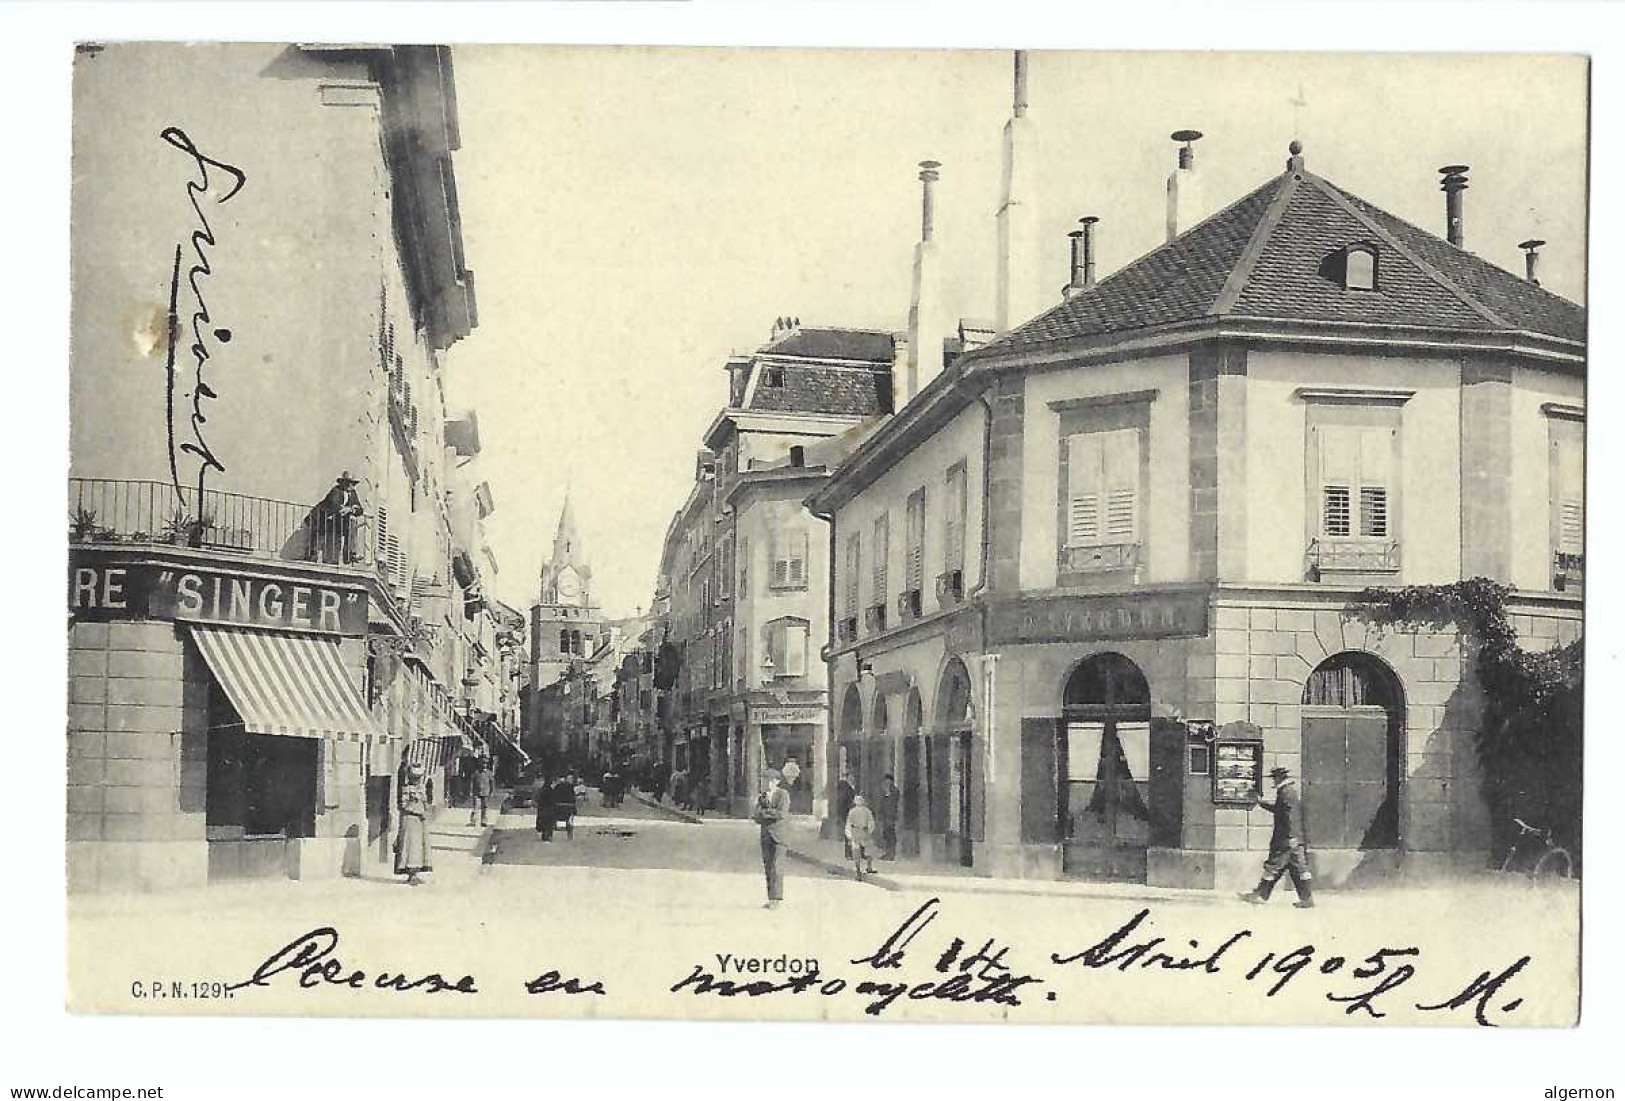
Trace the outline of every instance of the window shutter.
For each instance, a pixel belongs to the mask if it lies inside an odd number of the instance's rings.
[[[737,556],[738,584],[738,592],[741,599],[749,594],[748,579],[750,559],[750,548],[748,539],[740,538],[738,546]]]
[[[964,552],[966,497],[966,469],[962,466],[956,466],[948,474],[944,524],[945,538],[944,564],[947,571],[963,569]]]
[[[786,628],[782,622],[769,627],[769,651],[773,664],[775,676],[787,675],[786,646]]]
[[[1127,543],[1138,541],[1139,432],[1134,429],[1122,429],[1104,433],[1102,441],[1104,485],[1106,493],[1105,535],[1106,541]]]
[[[1584,541],[1583,453],[1583,447],[1578,431],[1566,433],[1556,441],[1556,476],[1558,491],[1557,510],[1558,550],[1563,553],[1582,553]]]
[[[786,540],[785,536],[776,532],[772,537],[770,548],[772,560],[772,568],[771,585],[781,588],[789,583],[789,562],[784,552]]]
[[[911,590],[922,588],[924,531],[926,526],[924,489],[918,491],[909,498],[909,509],[907,517],[906,575],[905,588]]]
[[[1329,537],[1345,537],[1351,534],[1351,501],[1359,458],[1359,440],[1355,430],[1336,425],[1322,425],[1317,429],[1322,497],[1322,534]]]
[[[1066,438],[1068,465],[1068,481],[1067,544],[1073,546],[1099,542],[1102,537],[1102,499],[1105,477],[1102,434],[1076,434]]]
[[[807,584],[807,569],[808,535],[804,532],[794,534],[791,540],[791,552],[792,556],[789,564],[790,584],[796,587],[801,587]]]
[[[786,623],[782,629],[784,640],[784,664],[781,671],[788,676],[805,676],[806,670],[808,627],[801,623]]]
[[[1386,538],[1389,533],[1389,491],[1391,476],[1394,433],[1390,429],[1372,428],[1362,430],[1359,437],[1360,531],[1361,536]]]
[[[859,536],[855,534],[848,537],[847,549],[845,585],[845,612],[848,617],[856,617],[859,603],[859,579],[861,550]]]
[[[878,605],[885,605],[887,598],[887,574],[889,550],[889,520],[887,515],[883,514],[875,520],[872,554],[873,558],[873,602]]]

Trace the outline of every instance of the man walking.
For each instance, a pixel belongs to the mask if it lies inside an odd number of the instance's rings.
[[[759,794],[752,818],[760,826],[760,841],[767,893],[766,909],[776,909],[783,898],[783,878],[779,865],[780,851],[785,845],[782,821],[789,813],[789,795],[780,784],[780,774],[773,770],[768,770],[764,778],[763,791]]]
[[[476,814],[478,819],[477,824],[482,827],[487,826],[487,811],[489,799],[493,793],[493,783],[489,760],[481,758],[476,765],[476,769],[471,781],[471,801],[469,826],[476,825]]]
[[[836,792],[835,825],[836,830],[842,832],[844,839],[844,828],[847,817],[852,809],[857,792],[849,773],[843,769],[838,782]],[[847,840],[844,845],[844,854],[847,860],[852,858],[851,842]]]
[[[1275,787],[1274,802],[1257,801],[1257,806],[1273,813],[1273,824],[1268,857],[1265,862],[1262,877],[1254,891],[1241,894],[1241,898],[1249,903],[1260,904],[1267,902],[1276,884],[1284,873],[1289,875],[1298,894],[1297,908],[1313,908],[1312,875],[1308,863],[1301,794],[1288,769],[1279,766],[1271,770],[1270,775]]]
[[[898,841],[898,826],[900,815],[900,793],[892,774],[886,774],[883,780],[882,791],[879,798],[879,812],[881,856],[883,860],[895,860]]]

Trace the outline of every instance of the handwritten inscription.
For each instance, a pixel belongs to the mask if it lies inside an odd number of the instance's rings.
[[[225,996],[246,988],[269,987],[279,978],[284,985],[291,981],[298,990],[334,987],[355,990],[375,989],[395,993],[415,992],[428,995],[446,993],[468,995],[481,993],[474,976],[466,973],[454,979],[441,972],[419,973],[387,968],[372,972],[345,964],[337,953],[341,937],[332,926],[322,926],[300,935],[262,961],[249,978],[223,987]],[[606,995],[601,981],[568,976],[555,969],[543,972],[523,985],[527,994]]]
[[[187,242],[177,242],[173,255],[168,316],[168,342],[166,368],[166,417],[170,471],[178,508],[185,513],[185,498],[180,467],[180,454],[190,455],[196,460],[196,499],[201,503],[209,470],[224,472],[226,468],[207,440],[204,428],[208,421],[205,403],[218,397],[205,371],[215,346],[230,343],[232,330],[215,322],[204,294],[204,281],[213,274],[209,251],[218,244],[200,197],[210,195],[217,206],[233,199],[248,181],[242,169],[200,151],[185,131],[171,125],[160,133],[161,140],[185,155],[196,174],[186,180],[186,193],[196,221],[189,238],[192,259],[184,274],[189,301],[184,308],[181,303],[182,270]],[[188,393],[190,412],[185,416],[190,438],[177,443],[177,348],[181,338],[181,313],[187,313],[193,371]]]

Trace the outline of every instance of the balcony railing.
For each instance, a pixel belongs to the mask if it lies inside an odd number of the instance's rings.
[[[1311,578],[1317,580],[1324,574],[1355,573],[1396,573],[1401,566],[1400,543],[1391,540],[1345,539],[1317,539],[1310,540],[1306,554],[1307,568]]]
[[[204,491],[200,500],[196,490],[158,481],[69,478],[68,540],[72,543],[173,544],[266,558],[353,565],[373,565],[370,516],[339,516],[323,507],[212,490]]]
[[[1060,547],[1057,566],[1061,573],[1100,573],[1133,570],[1140,564],[1140,543],[1119,543],[1115,544],[1096,544]]]

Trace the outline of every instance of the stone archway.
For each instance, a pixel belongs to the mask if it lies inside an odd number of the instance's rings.
[[[911,686],[905,698],[902,729],[902,774],[899,781],[902,796],[899,844],[904,855],[918,855],[921,850],[921,833],[926,827],[926,810],[929,795],[926,775],[927,743],[923,729],[923,705],[917,686]]]
[[[1301,770],[1308,841],[1313,848],[1370,850],[1397,849],[1401,842],[1401,799],[1405,705],[1401,681],[1381,659],[1362,651],[1345,651],[1326,658],[1307,678],[1301,701]]]

